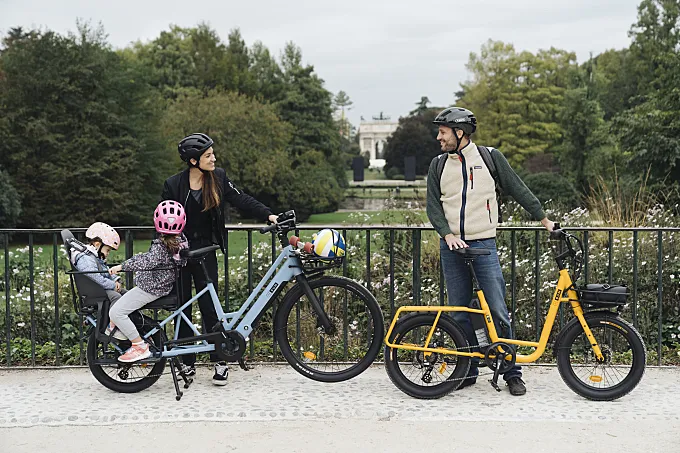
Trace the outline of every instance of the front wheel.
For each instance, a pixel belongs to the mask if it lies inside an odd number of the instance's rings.
[[[557,346],[557,364],[560,375],[569,388],[585,398],[598,401],[608,401],[617,399],[629,393],[638,385],[645,371],[646,349],[640,335],[632,325],[610,312],[592,312],[585,315],[586,321],[604,357],[602,361],[598,361],[581,325],[577,320],[567,325]]]
[[[351,279],[333,276],[324,276],[308,282],[333,326],[332,332],[325,332],[300,284],[297,284],[287,292],[276,313],[275,326],[276,339],[283,355],[290,365],[301,374],[311,379],[323,382],[339,382],[353,378],[368,368],[378,355],[384,336],[384,328],[382,312],[374,296],[363,286]]]

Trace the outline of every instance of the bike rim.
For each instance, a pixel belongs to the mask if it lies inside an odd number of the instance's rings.
[[[315,373],[334,375],[352,370],[362,362],[378,340],[375,336],[376,330],[372,314],[364,301],[365,296],[351,288],[331,284],[313,288],[314,293],[323,305],[325,311],[335,328],[334,334],[327,334],[319,327],[317,317],[306,296],[302,295],[290,309],[285,327],[289,345],[301,366]]]
[[[390,356],[391,361],[397,363],[397,372],[413,384],[420,387],[433,387],[444,383],[452,379],[458,365],[459,357],[451,354],[429,353],[395,348],[389,353],[397,356]],[[409,345],[424,347],[428,335],[432,324],[425,321],[424,323],[416,325],[401,333],[394,339],[394,344]],[[454,339],[441,326],[437,326],[429,343],[429,347],[444,348],[452,350],[457,350]]]
[[[622,385],[632,372],[634,359],[633,348],[626,333],[618,325],[600,324],[589,327],[604,356],[603,362],[598,362],[589,341],[583,331],[574,339],[569,354],[571,374],[584,386],[597,390],[607,390],[614,389]]]

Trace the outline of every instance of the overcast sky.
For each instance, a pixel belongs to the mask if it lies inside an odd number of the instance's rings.
[[[381,111],[395,119],[408,113],[421,96],[428,96],[434,105],[448,106],[455,101],[454,93],[469,75],[465,67],[470,52],[478,52],[482,43],[489,39],[513,43],[516,49],[534,51],[551,46],[576,52],[579,62],[610,48],[624,48],[630,43],[627,33],[636,18],[638,0],[469,0],[465,1],[407,0],[378,1],[374,0],[306,1],[286,0],[190,0],[87,1],[69,0],[0,0],[0,33],[5,34],[11,26],[44,27],[63,33],[74,30],[77,18],[102,23],[113,46],[119,48],[139,39],[146,41],[153,39],[172,24],[189,27],[205,20],[225,41],[230,30],[238,26],[248,46],[260,39],[276,56],[288,40],[301,47],[305,62],[312,64],[331,92],[346,91],[354,103],[349,119],[357,126],[361,115],[368,119]]]

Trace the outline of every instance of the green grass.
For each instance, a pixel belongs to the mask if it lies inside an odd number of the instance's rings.
[[[382,180],[386,179],[384,172],[372,169],[364,169],[364,180]],[[348,181],[353,181],[353,170],[347,170],[346,173]]]

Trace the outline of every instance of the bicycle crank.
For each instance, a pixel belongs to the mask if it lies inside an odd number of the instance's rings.
[[[500,342],[495,342],[490,345],[486,351],[484,359],[486,364],[493,372],[493,378],[488,381],[497,392],[501,392],[501,388],[498,385],[498,377],[510,370],[515,366],[516,360],[516,353],[514,349],[506,343]]]

